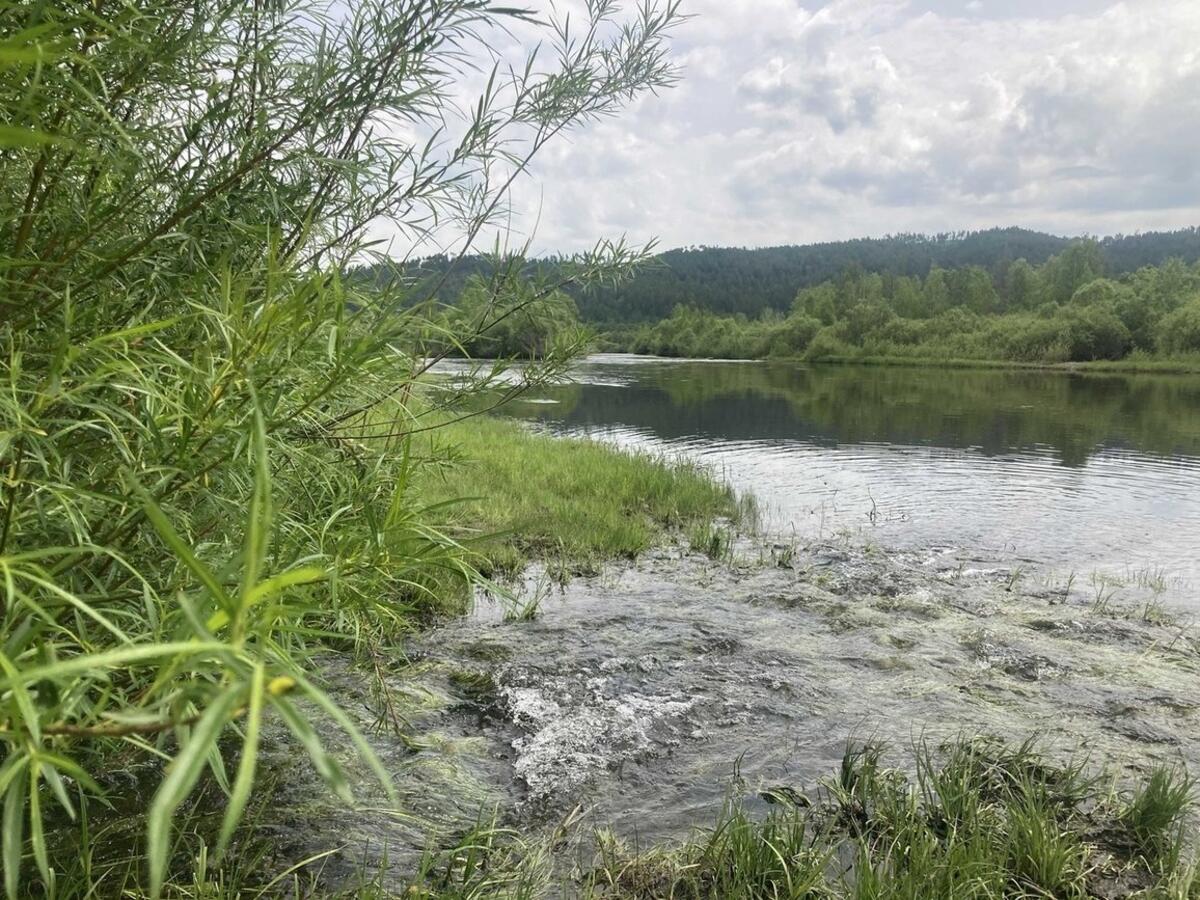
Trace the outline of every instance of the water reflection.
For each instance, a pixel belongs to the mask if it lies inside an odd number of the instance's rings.
[[[859,528],[893,544],[952,543],[994,552],[1002,549],[1059,567],[1125,569],[1163,566],[1193,581],[1200,573],[1193,549],[1200,534],[1200,377],[1141,375],[1085,375],[1072,373],[661,361],[622,356],[593,357],[577,372],[577,380],[508,410],[559,432],[588,434],[620,443],[687,454],[720,466],[737,486],[754,491],[766,503],[771,527],[807,535]]]

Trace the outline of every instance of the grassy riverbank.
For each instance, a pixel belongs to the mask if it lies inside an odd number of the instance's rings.
[[[514,575],[536,559],[572,572],[595,572],[605,560],[634,558],[669,534],[706,526],[721,517],[748,523],[754,510],[709,472],[690,462],[619,449],[590,440],[562,439],[535,433],[510,420],[481,416],[442,428],[435,441],[454,446],[454,463],[423,479],[418,492],[423,503],[444,504],[449,526],[482,558],[481,567],[488,574]]]
[[[607,561],[634,558],[649,548],[689,531],[712,531],[717,520],[751,524],[754,508],[702,466],[640,452],[627,452],[590,440],[557,438],[532,432],[514,421],[482,415],[419,434],[410,446],[411,484],[405,498],[437,534],[460,542],[463,548],[444,582],[427,582],[440,596],[401,606],[400,633],[409,632],[436,617],[462,608],[461,564],[496,578],[517,575],[533,562],[544,562],[557,577],[598,570]],[[320,863],[299,866],[293,879],[262,861],[273,857],[277,848],[256,829],[269,815],[271,788],[262,788],[249,827],[240,830],[235,853],[218,863],[213,857],[223,799],[216,785],[210,783],[187,807],[169,853],[173,861],[165,891],[168,896],[220,899],[250,896],[276,896],[319,877]],[[92,885],[103,883],[137,897],[146,878],[144,859],[130,854],[144,826],[144,816],[124,813],[105,815],[100,826],[77,839],[71,834],[51,834],[56,859],[72,861],[56,870],[62,896],[85,896]],[[376,633],[364,622],[359,638],[371,659],[398,657],[395,629]],[[138,780],[142,775],[130,768],[129,757],[113,753],[102,781]],[[370,886],[376,872],[363,869],[363,886],[340,896],[385,898],[394,895]],[[494,893],[465,892],[403,893],[398,896],[509,897],[507,889]],[[349,646],[348,635],[321,635],[342,652]],[[411,553],[422,541],[418,530],[403,534]],[[328,896],[327,888],[315,882],[310,887],[317,896]],[[361,678],[377,678],[380,669],[366,668]],[[510,856],[517,871],[529,865]],[[403,470],[402,457],[392,457],[391,464]],[[442,860],[436,853],[427,860],[431,866]],[[389,694],[385,704],[405,702]]]
[[[818,360],[810,360],[804,357],[772,358],[777,360],[816,364],[881,366],[921,368],[968,369],[989,369],[1089,373],[1138,374],[1200,374],[1200,355],[1170,358],[1159,358],[1148,355],[1135,354],[1121,360],[1099,360],[1084,362],[1027,362],[999,359],[869,354],[845,354],[823,357]]]

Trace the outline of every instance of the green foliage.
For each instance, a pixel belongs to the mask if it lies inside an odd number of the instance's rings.
[[[479,359],[544,357],[556,350],[572,356],[585,346],[589,338],[580,325],[577,307],[573,299],[562,290],[539,291],[527,282],[518,282],[528,294],[517,304],[509,303],[509,313],[498,318],[498,305],[505,296],[495,278],[489,281],[479,276],[471,276],[457,302],[445,312],[445,333],[454,340],[448,342],[449,353]],[[480,331],[479,323],[493,323],[486,331]],[[464,341],[457,339],[457,335],[469,335],[471,339]]]
[[[633,558],[652,545],[664,529],[679,531],[704,525],[716,517],[736,518],[743,515],[731,491],[697,466],[642,454],[626,453],[600,443],[584,440],[550,440],[508,420],[482,416],[439,431],[437,441],[448,439],[462,459],[444,468],[441,477],[425,479],[419,490],[422,503],[437,504],[460,497],[471,497],[448,510],[455,535],[479,554],[485,571],[516,574],[535,556],[549,559],[568,570],[595,570],[602,559]]]
[[[1147,780],[1136,789],[1121,814],[1121,819],[1133,839],[1138,850],[1153,864],[1165,860],[1178,863],[1170,858],[1180,843],[1183,818],[1194,799],[1194,781],[1186,772],[1176,768],[1160,766],[1152,770]]]
[[[756,319],[724,317],[695,308],[678,307],[670,318],[627,334],[619,346],[639,352],[670,356],[749,358],[788,356],[814,360],[863,357],[1008,361],[1028,363],[1088,362],[1123,359],[1133,353],[1179,355],[1200,352],[1200,320],[1187,300],[1200,291],[1200,264],[1189,267],[1175,259],[1159,268],[1145,268],[1118,281],[1096,277],[1103,264],[1097,244],[1083,241],[1038,268],[1022,260],[1004,266],[995,278],[975,265],[953,270],[933,268],[923,280],[906,276],[873,274],[855,265],[831,281],[799,291],[786,318],[769,312]]]
[[[699,355],[716,358],[743,358],[758,355],[763,328],[751,331],[750,322],[738,317],[726,318],[691,308],[679,306],[670,317],[652,328],[637,333],[630,348],[635,352],[648,353],[665,356],[683,357]]]
[[[1132,348],[1132,337],[1128,329],[1111,308],[1093,305],[1080,310],[1068,310],[1063,317],[1063,342],[1067,349],[1067,358],[1071,361],[1115,360],[1123,358]]]
[[[774,323],[765,337],[767,356],[794,357],[803,354],[809,347],[821,328],[821,321],[808,315],[791,315],[780,322]]]
[[[881,238],[757,249],[696,247],[669,250],[656,257],[656,263],[624,283],[567,288],[578,303],[583,320],[613,331],[623,325],[653,323],[669,316],[674,308],[685,305],[726,317],[739,314],[755,319],[770,311],[786,312],[798,290],[836,281],[843,272],[855,267],[888,281],[899,278],[898,287],[887,289],[897,313],[908,318],[918,314],[906,306],[911,284],[934,276],[934,287],[940,284],[943,297],[951,290],[974,292],[977,311],[986,312],[994,291],[1006,308],[1028,310],[1044,300],[1028,283],[1028,272],[1059,254],[1063,257],[1055,266],[1055,302],[1067,303],[1076,289],[1104,273],[1125,278],[1143,268],[1163,266],[1170,260],[1200,261],[1200,229],[1192,227],[1173,232],[1118,235],[1084,243],[1072,253],[1073,240],[1016,228],[928,235],[904,234]],[[402,271],[449,302],[458,297],[470,275],[490,272],[491,262],[484,257],[468,258],[458,263],[442,255],[409,262]],[[358,278],[384,284],[395,276],[392,266],[364,266],[355,271]],[[554,271],[560,260],[551,257],[527,263],[530,273]],[[946,309],[935,289],[932,313]]]
[[[723,317],[689,307],[678,307],[671,317],[653,326],[638,330],[628,340],[628,348],[634,352],[671,357],[714,358],[739,359],[771,356],[794,357],[804,353],[820,328],[820,321],[804,313],[786,317],[768,314],[757,320],[749,320],[742,316]]]
[[[984,352],[994,345],[1001,350],[997,358],[1034,362],[1074,362],[1121,359],[1130,351],[1132,342],[1129,330],[1110,308],[1099,306],[1072,307],[1050,311],[1038,316],[1015,316],[993,323],[985,339]]]
[[[715,897],[882,900],[886,898],[938,898],[1000,900],[1016,897],[1082,898],[1101,896],[1189,897],[1195,886],[1195,872],[1181,860],[1182,835],[1177,831],[1166,836],[1165,855],[1150,862],[1139,853],[1131,820],[1080,766],[1052,764],[1026,744],[1014,747],[990,740],[961,740],[939,751],[919,747],[915,778],[883,765],[881,747],[850,747],[837,774],[816,798],[778,787],[761,795],[775,807],[764,817],[753,818],[744,807],[732,806],[715,828],[679,848],[632,851],[608,835],[601,835],[597,865],[588,880],[585,895],[626,899]],[[1152,802],[1177,816],[1186,803],[1178,794],[1179,778],[1173,775],[1171,803]],[[1162,794],[1153,777],[1135,792],[1135,798]]]
[[[1192,353],[1200,353],[1200,296],[1163,317],[1157,326],[1159,333],[1159,345],[1164,352],[1177,354]]]
[[[1102,248],[1098,242],[1091,240],[1082,240],[1073,243],[1061,253],[1048,260],[1039,273],[1046,302],[1061,304],[1068,302],[1079,289],[1103,275],[1105,266]]]
[[[157,896],[172,872],[178,814],[199,784],[214,785],[226,795],[213,843],[217,857],[231,843],[255,784],[260,725],[267,715],[279,718],[331,789],[348,799],[349,783],[310,722],[323,715],[345,729],[384,783],[389,778],[349,719],[322,691],[308,657],[321,641],[371,643],[401,632],[431,612],[457,608],[478,575],[471,552],[439,526],[445,514],[417,498],[433,460],[412,454],[413,434],[452,417],[470,391],[418,404],[423,374],[447,344],[467,345],[569,282],[613,281],[645,254],[607,243],[559,265],[555,282],[526,278],[523,264],[496,261],[486,313],[448,340],[444,319],[410,283],[370,292],[339,274],[369,251],[368,227],[389,221],[418,241],[435,222],[466,246],[503,215],[507,185],[490,179],[500,159],[514,178],[549,139],[672,79],[663,41],[675,7],[642,6],[626,21],[611,2],[591,3],[589,19],[567,30],[544,23],[551,63],[496,71],[468,117],[457,117],[466,59],[519,12],[478,0],[355,3],[98,2],[5,4],[0,93],[7,120],[0,137],[0,344],[4,349],[0,401],[0,778],[3,880],[9,897],[46,892],[87,841],[83,824],[96,799],[145,808],[147,830],[141,891]],[[526,384],[567,363],[557,346],[526,375]]]

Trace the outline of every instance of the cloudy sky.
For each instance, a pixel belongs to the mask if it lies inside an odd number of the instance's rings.
[[[894,233],[1018,225],[1068,234],[1098,234],[1200,224],[1200,0],[683,0],[691,19],[678,28],[672,47],[683,72],[678,88],[642,99],[620,117],[591,126],[543,153],[514,196],[519,229],[535,228],[540,252],[581,250],[601,236],[658,237],[665,248],[698,244],[758,246]]]

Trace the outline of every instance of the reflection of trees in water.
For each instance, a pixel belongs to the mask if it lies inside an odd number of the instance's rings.
[[[1055,449],[1066,466],[1079,466],[1102,447],[1122,447],[1158,455],[1200,455],[1200,378],[1150,375],[1087,375],[1044,372],[766,364],[673,363],[664,366],[641,364],[631,373],[638,379],[631,386],[571,385],[551,395],[561,403],[547,407],[526,406],[513,413],[577,427],[620,424],[646,429],[666,439],[705,434],[733,440],[802,440],[817,443],[881,442],[978,449],[990,456],[1043,445]]]

